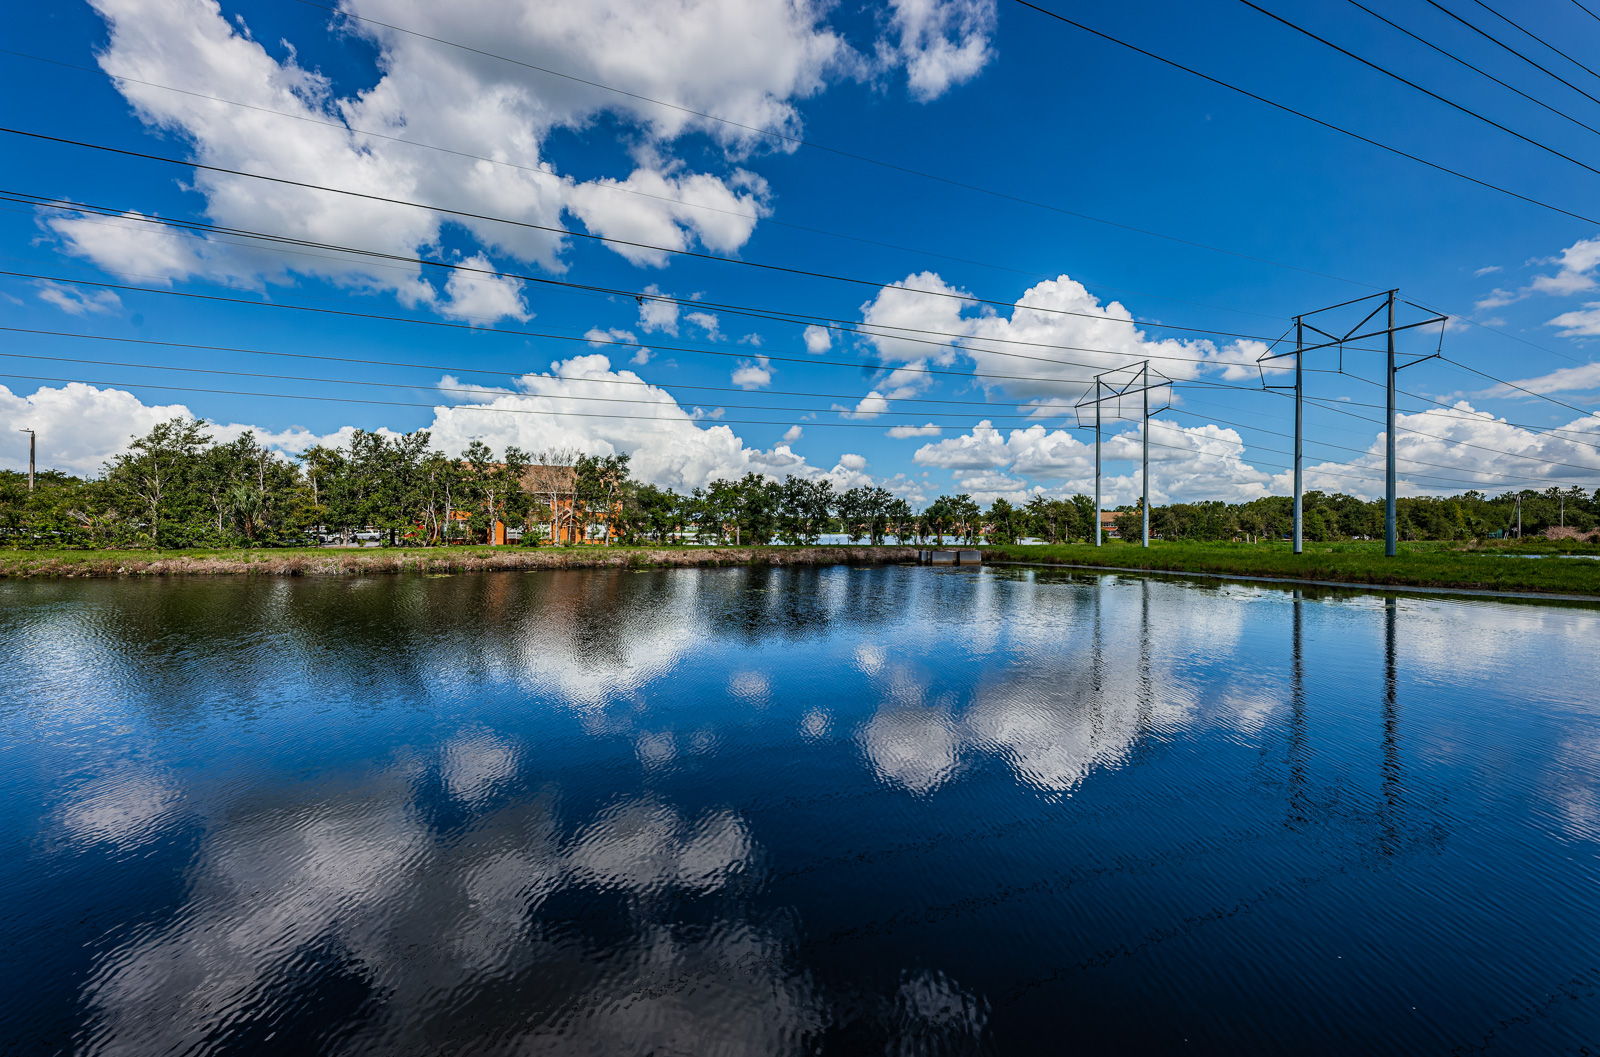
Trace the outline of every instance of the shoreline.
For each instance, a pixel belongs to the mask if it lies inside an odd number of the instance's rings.
[[[110,552],[14,551],[0,554],[0,579],[128,578],[233,575],[262,576],[360,576],[417,572],[434,573],[592,568],[664,568],[857,564],[886,564],[916,561],[917,547],[854,545],[776,546],[523,548],[519,547],[320,549],[227,551],[194,553],[120,551]]]
[[[1390,560],[1377,548],[1318,548],[1296,556],[1283,549],[1199,544],[1158,544],[1147,550],[1117,543],[1100,550],[1089,545],[1003,545],[985,548],[985,564],[1013,564],[1122,573],[1196,577],[1377,590],[1411,591],[1505,598],[1522,597],[1589,602],[1600,601],[1600,562],[1549,557],[1536,560],[1521,559],[1510,552],[1483,552],[1417,548]]]
[[[989,566],[1071,570],[1180,578],[1190,577],[1281,585],[1290,587],[1309,586],[1378,593],[1418,594],[1505,600],[1549,602],[1573,602],[1600,605],[1600,595],[1522,590],[1505,590],[1486,588],[1439,586],[1347,580],[1334,580],[1151,568],[1014,560],[986,561],[982,564]]]

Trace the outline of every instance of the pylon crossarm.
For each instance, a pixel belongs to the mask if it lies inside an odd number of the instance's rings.
[[[1396,371],[1402,370],[1441,356],[1440,352],[1436,351],[1427,355],[1417,357],[1404,363],[1396,364]]]
[[[1273,354],[1264,354],[1258,358],[1258,364],[1301,353],[1313,352],[1332,347],[1345,347],[1348,343],[1388,335],[1391,331],[1387,328],[1359,334],[1348,335],[1344,338],[1307,346],[1302,349]],[[1396,326],[1392,329],[1394,333],[1438,324],[1446,317],[1436,317],[1430,319]]]

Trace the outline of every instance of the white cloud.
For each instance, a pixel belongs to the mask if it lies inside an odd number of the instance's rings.
[[[835,404],[834,409],[839,411],[842,417],[849,419],[869,419],[877,417],[888,410],[889,404],[886,398],[874,389],[864,396],[857,404],[853,410],[844,409]]]
[[[632,331],[616,328],[592,328],[584,334],[591,348],[611,349],[618,342],[637,342],[637,337]],[[639,346],[628,361],[636,365],[647,365],[652,359],[652,350],[646,347]]]
[[[1475,302],[1475,311],[1488,311],[1515,303],[1523,299],[1526,294],[1501,288],[1497,288],[1489,294]]]
[[[1535,294],[1568,296],[1597,288],[1596,272],[1600,267],[1600,238],[1580,240],[1565,248],[1553,258],[1527,262],[1531,264],[1557,264],[1556,273],[1535,276],[1528,284],[1517,289],[1497,288],[1474,304],[1477,311],[1488,311],[1521,301]],[[1480,277],[1500,271],[1498,266],[1478,269],[1473,275]]]
[[[1501,266],[1497,265],[1492,265],[1479,268],[1473,271],[1473,277],[1480,278],[1497,273],[1503,270]]]
[[[732,383],[740,388],[748,390],[758,389],[770,384],[775,371],[771,368],[769,360],[765,357],[759,357],[753,361],[741,361],[738,367],[732,372],[731,379]]]
[[[887,431],[887,435],[893,438],[904,438],[934,436],[940,435],[941,429],[931,422],[921,426],[900,425],[892,427]]]
[[[1600,441],[1600,419],[1585,417],[1558,427],[1565,433],[1537,433],[1478,412],[1464,399],[1450,407],[1397,416],[1396,442],[1401,493],[1405,494],[1452,494],[1471,486],[1487,491],[1581,483],[1591,486],[1600,475],[1600,454],[1593,449]],[[1382,435],[1375,437],[1365,453],[1347,461],[1321,463],[1307,468],[1307,487],[1343,491],[1372,498],[1381,493],[1384,468]],[[1275,477],[1280,492],[1287,487],[1287,473]],[[1596,467],[1596,472],[1586,476],[1576,467]],[[1363,481],[1335,475],[1361,475]]]
[[[1600,336],[1600,302],[1588,302],[1582,309],[1574,310],[1561,314],[1548,321],[1546,325],[1561,328],[1560,335],[1564,337],[1585,337]]]
[[[711,341],[721,340],[720,321],[719,317],[713,313],[698,311],[687,313],[684,317],[702,330]]]
[[[815,325],[807,325],[803,333],[805,346],[808,353],[815,355],[821,355],[830,349],[832,342],[831,332],[826,328]]]
[[[62,239],[67,252],[90,259],[99,267],[114,274],[161,283],[188,277],[203,271],[222,272],[224,278],[232,278],[232,271],[225,266],[211,267],[208,242],[165,233],[139,218],[147,215],[130,211],[117,218],[56,215],[47,221],[47,227]]]
[[[1542,394],[1600,389],[1600,363],[1590,363],[1575,367],[1559,369],[1540,376],[1526,378],[1514,381],[1515,389],[1510,385],[1497,386],[1478,395],[1486,397],[1514,399],[1526,395],[1518,389]]]
[[[925,102],[937,98],[954,85],[970,80],[981,71],[993,55],[990,38],[995,22],[994,0],[890,0],[890,36],[880,44],[880,56],[906,68],[909,87],[914,98]]]
[[[476,322],[491,323],[502,318],[510,318],[525,322],[532,317],[522,299],[522,282],[501,276],[477,274],[453,270],[446,281],[444,299],[435,306],[445,316]],[[459,263],[468,268],[493,270],[488,258],[481,253],[467,258]]]
[[[792,443],[801,439],[803,432],[803,427],[797,424],[790,426],[784,433],[781,438],[784,443]]]
[[[1222,369],[1227,377],[1257,376],[1256,359],[1267,347],[1259,341],[1238,341],[1222,347],[1209,340],[1150,339],[1122,303],[1101,302],[1066,274],[1028,288],[1007,315],[948,295],[964,293],[931,272],[922,272],[885,287],[861,309],[865,326],[876,331],[871,341],[885,365],[902,369],[889,379],[902,387],[889,396],[909,396],[927,383],[928,374],[903,370],[929,363],[946,366],[962,355],[983,375],[980,385],[1063,411],[1081,396],[1094,374],[1149,358],[1154,369],[1175,380],[1189,379],[1208,369]],[[889,327],[904,328],[898,333],[884,331]]]
[[[922,446],[913,456],[917,464],[953,470],[976,490],[1012,497],[1026,489],[1027,479],[1053,482],[1053,490],[1063,494],[1093,493],[1093,445],[1064,430],[1048,430],[1040,424],[1004,433],[985,420],[968,433]],[[1157,421],[1151,435],[1151,494],[1153,502],[1216,499],[1242,501],[1268,494],[1269,475],[1244,462],[1238,433],[1213,425],[1190,428]],[[1138,461],[1141,456],[1140,434],[1137,429],[1111,435],[1102,446],[1105,461]],[[1124,475],[1106,473],[1101,480],[1107,505],[1132,501],[1142,491],[1135,472]],[[1004,479],[992,472],[1002,470],[1017,476]]]
[[[752,234],[758,218],[769,212],[765,202],[768,191],[765,181],[749,171],[736,170],[727,182],[703,173],[675,178],[653,170],[637,169],[624,181],[605,179],[571,186],[566,207],[583,220],[592,234],[674,250],[688,249],[695,238],[713,252],[730,252],[742,246]],[[635,264],[664,266],[671,255],[658,248],[612,244],[612,248]],[[643,192],[651,197],[618,193],[616,188]]]
[[[292,41],[281,61],[224,15],[215,0],[90,0],[108,28],[100,63],[146,125],[188,144],[194,159],[210,165],[316,182],[376,196],[434,203],[537,227],[453,217],[478,243],[463,252],[563,269],[565,219],[575,217],[594,233],[672,248],[701,246],[722,254],[741,249],[768,208],[767,183],[742,163],[758,149],[788,151],[795,144],[764,135],[798,136],[803,130],[797,104],[837,80],[860,78],[869,64],[826,22],[832,6],[812,0],[689,0],[675,5],[629,0],[534,9],[490,0],[346,0],[340,12],[391,22],[477,51],[453,48],[372,22],[334,17],[330,32],[360,35],[376,50],[375,75],[365,88],[342,95],[334,81],[300,63]],[[514,318],[527,309],[505,289],[438,290],[419,270],[336,254],[285,255],[210,239],[172,238],[147,225],[57,216],[47,222],[68,249],[114,271],[176,278],[197,275],[256,285],[307,275],[394,294],[407,304],[434,306],[451,315],[500,310]],[[441,245],[445,219],[425,210],[198,170],[191,185],[216,223],[406,256]],[[896,14],[900,43],[892,60],[908,67],[916,91],[925,97],[972,74],[992,16],[971,0],[923,1]],[[582,180],[555,172],[545,152],[549,138],[562,131],[587,129],[604,116],[617,119],[633,146],[629,170]],[[721,150],[706,161],[715,172],[693,171],[671,152],[690,133],[708,135]],[[574,81],[528,76],[525,69],[481,53],[506,54],[622,90],[612,93]],[[663,264],[663,251],[610,244],[613,251],[638,264]],[[205,95],[164,91],[158,84],[179,85]],[[450,151],[419,149],[415,144],[448,145]]]
[[[1600,264],[1600,238],[1580,240],[1562,250],[1553,261],[1560,266],[1555,274],[1537,276],[1532,280],[1529,290],[1561,296],[1596,288],[1595,273]]]
[[[188,414],[188,409],[180,404],[148,406],[126,391],[95,388],[81,383],[69,383],[59,388],[43,388],[24,398],[0,384],[0,420],[36,430],[39,466],[82,474],[93,474],[113,455],[124,449],[128,441],[170,418]],[[0,464],[11,469],[26,469],[26,451],[11,444],[0,448]]]
[[[676,301],[656,300],[647,297],[639,299],[639,325],[646,333],[659,331],[674,335],[678,335],[679,306]],[[654,283],[645,287],[643,292],[648,295],[660,295],[664,293]]]
[[[701,415],[678,404],[671,394],[626,369],[613,369],[607,356],[586,354],[552,364],[548,372],[520,375],[513,389],[461,396],[457,403],[435,406],[428,428],[436,449],[459,455],[472,440],[481,440],[498,450],[511,443],[530,451],[565,447],[596,455],[630,453],[634,475],[644,482],[686,490],[718,477],[736,478],[752,471],[777,480],[790,475],[814,477],[859,474],[859,468],[847,465],[824,472],[781,443],[770,449],[749,448],[728,426],[709,424],[717,414]],[[0,385],[0,419],[37,430],[41,466],[91,475],[136,436],[169,419],[192,414],[183,404],[148,405],[129,392],[72,383],[22,396]],[[229,440],[252,428],[264,445],[292,455],[313,444],[345,444],[354,430],[348,426],[324,435],[299,427],[277,430],[225,423],[210,428],[217,440]],[[0,447],[0,467],[22,469],[26,462],[26,446]],[[615,395],[617,403],[591,398]],[[604,380],[628,383],[608,387]]]
[[[38,296],[42,300],[57,307],[71,315],[104,314],[121,307],[122,303],[115,291],[105,289],[90,291],[78,287],[51,282],[40,282]]]

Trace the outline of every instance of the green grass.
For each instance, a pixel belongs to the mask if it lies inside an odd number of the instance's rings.
[[[112,549],[0,549],[0,577],[67,576],[113,576],[128,573],[237,573],[294,574],[340,567],[339,571],[370,572],[533,566],[547,567],[607,565],[671,565],[814,562],[820,553],[863,550],[851,545],[777,546],[686,546],[682,545],[545,547],[454,545],[437,547]]]
[[[1336,581],[1360,584],[1438,587],[1592,595],[1600,597],[1600,560],[1555,557],[1525,558],[1516,554],[1557,554],[1557,548],[1544,541],[1487,549],[1461,549],[1456,545],[1434,542],[1402,543],[1398,557],[1385,557],[1382,542],[1307,543],[1303,555],[1294,555],[1287,543],[1195,543],[1154,541],[1149,549],[1111,540],[1099,549],[1089,544],[986,546],[985,558],[1046,564],[1081,564],[1145,570]],[[1563,553],[1600,553],[1594,545],[1566,545],[1558,549]]]

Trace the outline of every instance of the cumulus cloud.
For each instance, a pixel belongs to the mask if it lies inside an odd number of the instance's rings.
[[[548,371],[520,375],[511,388],[460,394],[459,402],[434,407],[432,420],[423,426],[431,431],[435,448],[458,455],[475,439],[500,449],[511,443],[530,451],[567,447],[593,455],[631,454],[634,475],[643,482],[687,490],[719,477],[736,478],[752,471],[777,480],[792,475],[819,477],[838,474],[863,478],[858,467],[845,461],[830,471],[811,464],[782,442],[770,449],[750,448],[728,426],[711,424],[716,415],[682,407],[669,392],[624,369],[614,369],[606,355],[586,354],[552,364]],[[92,475],[135,436],[170,418],[192,415],[183,404],[148,405],[127,391],[72,383],[22,396],[0,385],[0,419],[38,430],[39,458],[43,466]],[[213,436],[226,441],[250,429],[269,447],[291,456],[315,444],[347,443],[352,426],[321,435],[300,427],[278,430],[258,429],[240,423],[212,426]],[[0,466],[17,469],[25,465],[26,449],[0,449]],[[618,402],[593,399],[616,395]]]
[[[790,426],[784,433],[781,438],[784,443],[792,443],[801,439],[803,432],[803,427],[797,424]]]
[[[639,329],[648,334],[653,331],[663,331],[668,334],[678,334],[678,303],[674,301],[662,301],[654,300],[650,297],[641,297],[639,301]],[[643,289],[646,294],[661,296],[661,288],[653,283]]]
[[[995,22],[994,0],[890,0],[889,32],[880,45],[880,56],[894,64],[904,64],[911,95],[924,102],[937,98],[953,86],[974,78],[992,58],[991,36]]]
[[[715,252],[731,252],[746,243],[760,217],[767,214],[767,182],[745,170],[736,170],[727,181],[705,174],[691,174],[678,178],[641,168],[622,181],[603,179],[570,187],[567,208],[583,220],[589,231],[602,236],[650,246],[612,244],[612,248],[635,264],[664,266],[671,255],[664,251],[688,249],[694,239]],[[649,197],[616,193],[618,189],[642,192]]]
[[[584,334],[591,348],[609,348],[618,342],[637,342],[637,337],[632,331],[616,328],[592,328]],[[652,357],[652,350],[641,345],[630,358],[629,362],[638,365],[648,364]]]
[[[863,326],[883,364],[898,370],[887,380],[899,386],[888,393],[890,399],[910,395],[926,384],[929,374],[904,370],[928,364],[947,365],[964,356],[981,374],[1012,377],[980,378],[985,388],[1012,395],[1059,416],[1079,398],[1094,374],[1149,358],[1156,369],[1174,380],[1190,379],[1207,369],[1220,369],[1230,377],[1257,376],[1256,358],[1268,348],[1259,341],[1236,341],[1223,346],[1208,340],[1153,339],[1134,323],[1131,313],[1119,301],[1101,302],[1080,283],[1065,275],[1035,284],[1023,293],[1007,314],[959,299],[966,294],[933,272],[921,272],[883,288],[862,309]]]
[[[751,361],[740,361],[739,365],[731,374],[732,383],[742,389],[749,390],[759,389],[770,384],[775,372],[767,358],[763,356]]]
[[[874,390],[866,394],[853,409],[847,409],[835,404],[833,409],[838,411],[842,417],[849,419],[870,419],[880,416],[888,410],[889,402],[882,393]]]
[[[809,325],[804,328],[803,336],[807,352],[814,355],[821,355],[830,349],[832,342],[831,332],[826,328],[815,325]]]
[[[1596,272],[1600,269],[1600,237],[1580,240],[1565,248],[1553,257],[1528,263],[1557,265],[1555,272],[1535,276],[1529,283],[1517,289],[1497,288],[1474,304],[1478,311],[1492,310],[1518,302],[1536,294],[1568,296],[1597,288]],[[1477,269],[1474,275],[1480,277],[1500,271],[1498,267]]]
[[[1064,494],[1093,492],[1094,445],[1065,430],[1050,430],[1040,424],[1004,432],[985,420],[968,432],[922,446],[913,457],[919,465],[951,470],[978,491],[1016,498],[1029,490],[1025,479],[1051,482],[1052,490]],[[1243,460],[1244,446],[1237,432],[1210,424],[1192,428],[1154,420],[1151,436],[1151,495],[1153,503],[1213,498],[1240,502],[1270,493],[1271,476]],[[1142,453],[1141,433],[1136,429],[1110,435],[1103,443],[1103,460],[1137,463]],[[1135,472],[1125,475],[1103,474],[1102,489],[1108,505],[1133,501],[1142,491]],[[1001,477],[994,473],[1002,470],[1017,477]]]
[[[1600,419],[1584,417],[1557,427],[1561,432],[1537,433],[1478,410],[1463,399],[1448,407],[1397,416],[1396,449],[1402,494],[1457,493],[1468,487],[1491,490],[1551,486],[1591,483],[1600,472]],[[1384,468],[1384,448],[1381,435],[1375,438],[1364,454],[1343,462],[1326,462],[1307,467],[1307,487],[1343,491],[1372,498],[1381,493]],[[1275,478],[1279,492],[1288,487],[1286,473]],[[1585,475],[1581,467],[1594,467],[1596,472]]]
[[[899,439],[915,437],[938,436],[942,430],[931,422],[921,426],[904,425],[891,427],[887,432],[888,436]]]
[[[702,330],[711,341],[721,340],[720,319],[716,314],[702,311],[688,312],[684,318]]]
[[[215,0],[90,0],[108,30],[99,62],[146,125],[189,144],[194,159],[210,165],[322,183],[373,196],[432,203],[513,222],[450,217],[476,241],[465,253],[562,269],[568,219],[599,235],[672,249],[739,250],[769,209],[770,188],[744,161],[760,150],[790,151],[802,130],[798,104],[836,80],[861,78],[869,63],[826,21],[832,6],[810,0],[695,0],[668,6],[637,0],[563,6],[555,11],[477,0],[440,5],[417,0],[346,0],[331,31],[356,35],[376,51],[374,79],[349,93],[299,60],[293,42],[285,42],[281,60],[225,15]],[[520,319],[527,308],[509,288],[480,280],[462,290],[440,289],[419,270],[336,253],[290,256],[213,239],[174,238],[130,216],[122,223],[59,214],[46,222],[65,248],[110,270],[176,279],[195,275],[257,285],[305,275],[391,293],[410,305],[435,306],[448,315],[494,313]],[[210,219],[220,224],[406,256],[440,246],[447,219],[425,210],[198,170],[192,181]],[[993,14],[972,0],[923,0],[896,12],[893,63],[905,66],[921,98],[975,73]],[[601,117],[618,120],[633,142],[629,170],[583,180],[557,172],[546,151],[553,134],[590,127]],[[510,55],[622,90],[614,93],[575,80],[530,79],[523,67],[485,57],[484,52]],[[697,153],[713,171],[695,171],[673,151],[688,134],[707,136],[720,151]],[[639,265],[664,264],[663,250],[610,243],[610,250]],[[664,311],[653,320],[670,333],[672,315]],[[203,95],[166,91],[162,84],[201,90]],[[461,43],[466,49],[443,47],[428,36]]]
[[[1554,274],[1535,276],[1530,285],[1531,290],[1560,296],[1590,290],[1596,287],[1595,272],[1600,266],[1600,238],[1582,239],[1564,249],[1552,260],[1559,268]]]
[[[44,281],[39,284],[38,298],[74,316],[109,313],[121,307],[122,302],[114,291],[104,289],[91,291],[75,286]]]
[[[1543,375],[1515,380],[1511,384],[1496,386],[1477,395],[1486,397],[1514,399],[1527,395],[1520,390],[1542,394],[1600,389],[1600,363],[1590,363],[1575,367],[1558,369]]]
[[[1548,321],[1546,325],[1559,328],[1562,337],[1587,337],[1600,336],[1600,302],[1588,302],[1580,309],[1563,313]]]
[[[504,317],[524,321],[533,317],[523,302],[521,282],[503,276],[479,274],[463,271],[452,271],[446,281],[444,296],[436,305],[440,313],[446,316],[474,322],[491,323]],[[464,267],[482,270],[493,270],[489,260],[480,253],[467,258],[460,262]]]

